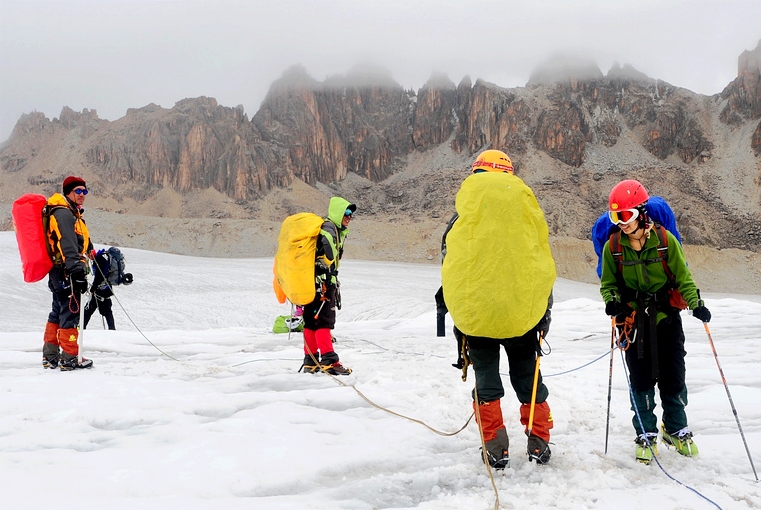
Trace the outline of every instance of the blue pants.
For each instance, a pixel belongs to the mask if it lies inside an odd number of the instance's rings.
[[[48,281],[48,286],[52,293],[52,302],[51,311],[48,317],[48,322],[56,324],[62,329],[77,328],[79,323],[81,300],[81,295],[76,293],[72,294],[71,286],[64,276],[64,270],[62,266],[56,266],[50,271]]]

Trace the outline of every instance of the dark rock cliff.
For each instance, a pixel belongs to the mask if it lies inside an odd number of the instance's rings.
[[[95,111],[74,112],[67,107],[52,121],[37,112],[21,116],[8,142],[0,149],[1,174],[28,173],[29,182],[49,179],[36,161],[71,158],[73,153],[82,155],[83,172],[96,175],[105,186],[121,187],[139,201],[143,189],[169,188],[180,193],[211,187],[241,204],[257,200],[275,188],[288,187],[296,178],[312,185],[345,181],[350,172],[378,184],[405,168],[406,157],[445,146],[464,158],[486,148],[499,148],[509,153],[519,171],[536,158],[552,162],[538,179],[547,187],[547,197],[562,194],[552,186],[578,187],[595,208],[609,183],[606,175],[624,169],[677,175],[693,181],[695,197],[703,194],[723,209],[726,222],[743,223],[739,205],[726,203],[718,183],[708,185],[700,176],[718,152],[726,157],[743,149],[757,159],[761,153],[761,44],[739,58],[738,77],[716,96],[705,97],[648,77],[627,66],[615,66],[605,75],[589,64],[568,75],[538,71],[526,87],[510,89],[466,77],[456,86],[445,76],[435,75],[418,91],[405,90],[386,75],[357,72],[317,82],[300,67],[290,68],[275,84],[250,122],[242,107],[225,107],[208,97],[181,100],[168,110],[153,104],[128,111],[124,117],[112,122],[99,119]],[[751,182],[761,188],[758,161],[751,162],[730,171],[751,173],[734,179],[752,202],[760,195],[742,183]],[[426,182],[421,204],[438,195],[435,182]],[[582,231],[558,223],[555,233],[580,237]],[[739,244],[759,247],[759,235],[752,232]],[[693,241],[709,243],[712,238],[696,227]],[[532,180],[536,168],[523,175]],[[550,218],[556,207],[548,206]]]

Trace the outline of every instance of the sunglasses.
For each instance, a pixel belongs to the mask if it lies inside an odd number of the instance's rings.
[[[609,211],[609,217],[612,223],[619,225],[626,225],[630,223],[639,217],[639,209],[625,209],[618,211]]]
[[[77,195],[86,195],[88,194],[88,190],[86,189],[80,189],[78,188],[73,190]]]
[[[349,210],[351,209],[346,209],[344,216],[347,217],[351,218],[353,214],[353,211]]]

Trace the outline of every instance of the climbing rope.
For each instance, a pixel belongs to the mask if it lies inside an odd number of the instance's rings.
[[[116,295],[112,286],[109,283],[109,286],[112,292],[112,296],[127,317],[129,321],[143,338],[160,353],[165,356],[172,360],[178,362],[182,362],[169,354],[165,352],[152,342],[142,331],[129,314],[121,302]],[[98,264],[94,263],[93,265],[95,266],[102,277],[103,277],[104,281],[108,282],[106,276]]]
[[[723,510],[719,505],[692,487],[682,482],[667,472],[660,462],[652,446],[648,440],[648,447],[649,447],[654,459],[661,470],[666,476],[678,484],[688,489],[706,501],[710,503],[720,510]],[[644,431],[644,426],[634,398],[634,395],[630,380],[627,366],[623,354],[621,357],[629,391],[631,403],[641,430]]]

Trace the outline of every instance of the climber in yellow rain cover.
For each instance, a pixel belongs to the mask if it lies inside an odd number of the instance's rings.
[[[550,460],[550,430],[554,424],[547,400],[549,391],[542,381],[539,365],[542,341],[548,332],[551,319],[552,293],[556,271],[548,240],[548,228],[542,211],[531,189],[514,174],[511,160],[503,151],[487,150],[478,155],[473,165],[473,174],[465,179],[456,197],[456,213],[447,227],[442,244],[443,261],[442,272],[443,300],[453,320],[465,367],[470,363],[475,370],[474,409],[484,442],[483,459],[496,469],[503,469],[509,465],[509,440],[500,405],[504,392],[499,370],[501,349],[505,350],[509,366],[510,381],[519,402],[521,422],[527,437],[528,458],[542,465]]]

